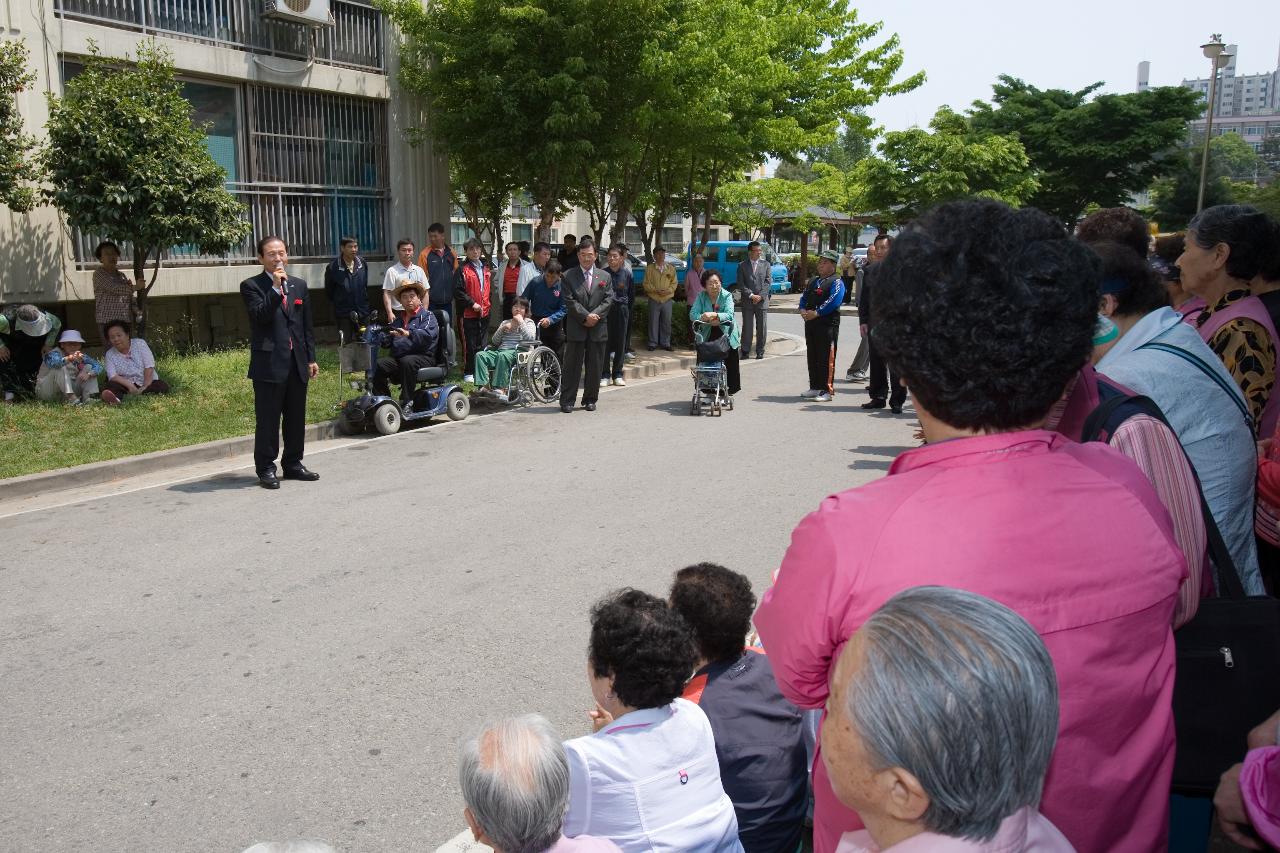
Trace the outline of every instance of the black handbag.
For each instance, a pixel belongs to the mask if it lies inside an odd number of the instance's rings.
[[[696,344],[696,363],[720,362],[727,358],[731,350],[731,345],[728,334],[719,329],[715,330],[721,332],[712,339]]]
[[[1173,703],[1177,747],[1172,784],[1173,792],[1191,796],[1213,796],[1222,773],[1245,757],[1248,732],[1280,708],[1280,600],[1267,596],[1246,596],[1232,557],[1210,511],[1201,488],[1199,498],[1207,536],[1209,554],[1219,578],[1217,597],[1201,599],[1195,617],[1175,631],[1176,669]],[[1169,425],[1161,410],[1150,398],[1119,396],[1100,404],[1086,421],[1082,437],[1085,441],[1100,435],[1119,406],[1129,403]]]

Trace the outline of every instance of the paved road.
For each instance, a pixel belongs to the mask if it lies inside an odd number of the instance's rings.
[[[688,375],[653,380],[602,393],[599,412],[564,415],[553,407],[520,411],[343,447],[308,459],[324,479],[267,494],[244,469],[0,519],[5,546],[0,559],[0,850],[238,851],[258,839],[323,838],[345,851],[430,851],[463,828],[455,776],[456,743],[487,716],[541,710],[569,737],[586,732],[585,645],[589,605],[607,591],[629,584],[663,594],[674,570],[694,560],[716,560],[747,573],[761,592],[782,556],[794,523],[828,493],[878,477],[911,439],[912,417],[857,411],[862,393],[839,394],[832,404],[802,403],[803,351],[745,365],[739,408],[719,418],[688,417]],[[799,331],[795,317],[775,319],[774,328]]]

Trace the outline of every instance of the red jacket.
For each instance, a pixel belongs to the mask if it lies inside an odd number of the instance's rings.
[[[490,297],[492,284],[490,268],[481,261],[482,274],[477,272],[477,264],[470,261],[459,262],[455,275],[454,283],[455,299],[464,304],[463,318],[488,318],[490,311]],[[477,313],[472,306],[478,304],[481,310]]]

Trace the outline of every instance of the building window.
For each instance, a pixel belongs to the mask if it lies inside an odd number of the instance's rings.
[[[451,223],[450,234],[450,244],[455,247],[460,247],[468,240],[475,236],[469,225],[457,223]]]
[[[518,219],[539,220],[541,215],[538,206],[534,204],[531,196],[526,192],[515,193],[512,202],[512,218]]]
[[[513,223],[511,240],[516,242],[523,241],[533,241],[533,225],[525,223]]]

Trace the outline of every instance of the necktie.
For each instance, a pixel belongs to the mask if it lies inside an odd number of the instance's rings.
[[[288,300],[288,288],[287,279],[280,283],[281,296],[282,302],[282,308],[287,317],[290,312],[290,308]],[[293,346],[292,334],[290,332],[289,343],[289,349],[292,350]]]

